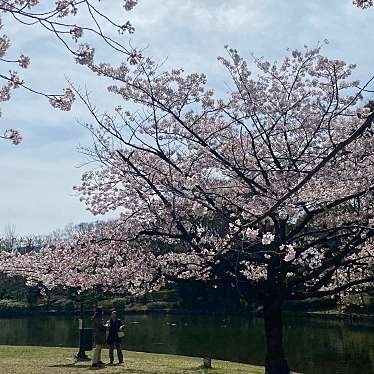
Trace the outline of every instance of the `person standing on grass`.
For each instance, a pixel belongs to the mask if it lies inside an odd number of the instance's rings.
[[[103,317],[103,312],[102,308],[98,307],[95,312],[92,318],[93,324],[93,336],[94,340],[95,348],[92,360],[92,367],[100,367],[104,364],[101,360],[101,352],[102,348],[105,343],[106,335],[106,328],[104,324]]]
[[[107,340],[107,344],[109,345],[109,350],[110,364],[113,365],[114,361],[114,349],[116,347],[119,364],[123,364],[123,354],[121,348],[121,338],[122,337],[118,336],[123,334],[124,325],[122,321],[118,317],[118,312],[114,310],[111,313],[110,319],[108,324],[109,332]]]

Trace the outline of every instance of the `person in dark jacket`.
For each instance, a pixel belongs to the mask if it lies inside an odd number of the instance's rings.
[[[93,324],[93,336],[94,340],[95,348],[92,360],[92,367],[100,367],[104,364],[101,360],[101,349],[105,343],[106,335],[106,328],[104,324],[103,317],[103,312],[102,308],[98,307],[95,312],[92,318]]]
[[[113,310],[111,314],[110,319],[108,324],[109,332],[107,339],[107,343],[109,347],[110,364],[114,364],[114,347],[117,351],[118,360],[120,364],[123,363],[123,354],[121,348],[121,339],[118,335],[119,331],[123,331],[124,326],[122,321],[118,317],[118,311]]]

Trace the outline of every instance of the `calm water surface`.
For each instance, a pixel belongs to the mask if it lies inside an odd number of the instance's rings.
[[[197,316],[126,316],[127,332],[124,346],[130,350],[198,356],[209,354],[214,358],[263,365],[264,347],[263,319],[255,318],[233,318],[226,321],[219,317]],[[323,321],[312,319],[286,317],[285,341],[288,358],[293,369],[306,374],[374,374],[374,326],[353,324],[335,321]],[[21,345],[65,346],[72,347],[77,346],[77,322],[74,318],[52,316],[39,318],[0,319],[0,344]]]

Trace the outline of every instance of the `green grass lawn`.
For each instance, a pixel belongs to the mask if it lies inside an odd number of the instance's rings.
[[[213,360],[213,370],[207,370],[202,368],[202,359],[182,356],[143,353],[137,352],[125,352],[125,364],[120,366],[106,367],[102,369],[95,369],[90,367],[90,362],[84,362],[74,363],[73,357],[77,350],[65,348],[25,347],[7,346],[0,346],[0,374],[76,374],[95,371],[105,374],[117,373],[138,374],[208,374],[257,374],[264,373],[264,368],[247,365],[223,361]],[[103,361],[108,363],[108,350],[103,350]]]

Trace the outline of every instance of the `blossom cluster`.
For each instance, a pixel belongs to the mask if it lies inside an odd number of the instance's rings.
[[[364,9],[366,9],[372,7],[374,4],[373,0],[353,0],[353,4],[358,7]]]
[[[3,138],[8,139],[15,145],[17,145],[22,142],[22,137],[18,130],[14,129],[9,129],[7,130],[6,130],[4,135]]]

